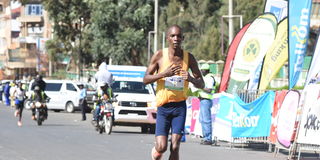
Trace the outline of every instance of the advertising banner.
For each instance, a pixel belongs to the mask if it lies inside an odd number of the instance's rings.
[[[234,101],[234,96],[231,94],[225,93],[221,93],[220,95],[217,114],[216,114],[214,123],[213,124],[213,137],[217,137],[218,140],[222,140],[226,141],[231,142],[232,138],[231,135],[232,117],[232,113]]]
[[[277,130],[277,134],[276,134],[278,142],[279,143],[283,146],[287,148],[289,148],[291,144],[292,138],[294,135],[297,113],[300,98],[300,94],[298,91],[290,90],[285,97],[279,111],[278,110]]]
[[[302,116],[300,124],[299,133],[298,132],[297,142],[300,143],[307,144],[320,145],[320,137],[319,139],[320,131],[320,85],[318,84],[311,84],[310,86],[309,84],[305,90],[305,94],[304,100],[305,98]]]
[[[230,80],[229,81],[227,91],[229,93],[235,93],[239,89],[244,89],[249,79],[254,72],[262,61],[268,49],[271,45],[274,40],[277,26],[277,20],[273,14],[264,14],[255,19],[249,27],[242,38],[235,55],[234,63],[231,70]]]
[[[288,58],[288,21],[286,17],[284,20],[279,23],[277,31],[276,37],[272,45],[268,50],[264,59],[264,61],[261,76],[259,85],[259,89],[263,90],[267,88],[270,82],[273,78],[279,71],[283,65],[287,62]]]
[[[200,100],[197,98],[192,98],[191,102],[192,104],[192,113],[190,129],[190,133],[192,133],[196,135],[202,135],[201,130],[201,125],[199,121],[200,104]]]
[[[276,17],[278,21],[279,22],[286,17],[287,17],[288,2],[285,0],[266,0],[265,8],[264,12],[266,13],[268,12],[273,13]]]
[[[296,84],[298,80],[302,67],[304,61],[304,57],[307,49],[307,41],[309,36],[310,20],[310,16],[311,10],[312,0],[290,0],[289,3],[289,16],[288,14],[289,20],[289,31],[288,35],[289,43],[289,89],[292,89]]]
[[[250,25],[251,24],[247,24],[240,30],[231,43],[228,50],[227,55],[225,62],[224,69],[221,80],[219,89],[219,93],[225,91],[227,87],[228,82],[229,80],[230,72],[233,62],[236,52],[236,51],[241,40],[244,34]]]
[[[274,102],[275,93],[273,91],[269,91],[254,101],[250,103],[246,103],[241,100],[238,96],[235,99],[235,103],[233,107],[232,118],[232,137],[265,137],[269,136],[270,132],[271,120],[271,113]]]
[[[315,83],[319,83],[320,81],[320,62],[319,64],[320,60],[320,36],[319,34],[318,39],[316,44],[316,48],[315,51],[313,55],[312,61],[310,66],[306,80],[305,86],[309,84]]]
[[[250,90],[254,90],[258,89],[258,85],[259,85],[260,78],[262,67],[263,62],[261,62],[258,66],[254,72],[255,73],[251,75],[248,85],[247,89]]]
[[[272,117],[270,132],[269,141],[273,144],[275,144],[277,141],[277,135],[276,137],[277,131],[277,124],[278,116],[278,112],[287,93],[289,91],[285,90],[281,90],[283,91],[277,91],[276,94],[273,108]]]

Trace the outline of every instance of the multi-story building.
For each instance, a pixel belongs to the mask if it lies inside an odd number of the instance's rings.
[[[24,78],[28,76],[32,76],[39,72],[46,73],[48,69],[48,61],[47,54],[45,54],[44,49],[45,42],[51,34],[51,26],[46,15],[44,10],[41,4],[40,0],[34,0],[22,6],[19,2],[12,2],[9,0],[1,0],[0,3],[2,2],[4,10],[1,14],[1,19],[0,30],[8,34],[0,34],[5,36],[1,37],[0,44],[0,56],[0,66],[2,62],[3,78]]]
[[[313,0],[312,6],[311,19],[310,25],[312,29],[317,30],[320,28],[320,0]]]
[[[7,58],[8,42],[12,41],[11,40],[11,33],[7,31],[10,31],[10,22],[11,18],[9,6],[9,1],[5,1],[1,0],[0,3],[0,79],[3,79],[4,77],[5,62],[7,61]]]

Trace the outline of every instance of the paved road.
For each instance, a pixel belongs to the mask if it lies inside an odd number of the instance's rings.
[[[89,121],[79,121],[81,117],[79,113],[75,113],[71,114],[62,112],[58,113],[49,111],[49,116],[48,120],[44,122],[43,126],[37,126],[35,122],[31,120],[31,112],[27,110],[24,111],[23,118],[23,126],[19,128],[16,124],[18,119],[13,116],[14,112],[12,108],[6,107],[0,104],[0,160],[92,160],[150,160],[150,151],[154,143],[154,135],[150,134],[144,134],[140,133],[140,128],[134,127],[126,127],[116,126],[111,135],[100,135],[94,131]],[[286,154],[280,153],[277,157],[273,157],[273,153],[268,153],[266,148],[248,147],[250,148],[236,148],[230,149],[228,144],[224,143],[218,143],[221,145],[216,147],[199,145],[199,139],[187,136],[187,142],[183,143],[181,147],[181,155],[180,160],[258,160],[285,160]],[[168,153],[165,153],[164,160],[168,159]],[[89,120],[92,115],[88,115]]]

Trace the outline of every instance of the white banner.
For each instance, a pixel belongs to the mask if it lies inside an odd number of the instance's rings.
[[[319,34],[318,39],[316,44],[316,48],[315,51],[313,55],[312,62],[310,66],[306,80],[305,86],[311,83],[315,83],[320,82],[320,62],[319,64],[320,58],[320,36]]]
[[[283,0],[267,0],[266,3],[265,7],[265,11],[264,11],[265,13],[269,12],[274,14],[277,19],[278,23],[279,22],[286,17],[287,17],[288,3],[287,1]]]
[[[298,135],[297,140],[298,143],[320,145],[320,137],[319,139],[320,131],[320,85],[316,84],[311,84],[313,85],[308,85],[306,89],[305,90],[304,104],[302,116]]]
[[[229,93],[235,93],[236,90],[240,89],[244,89],[251,77],[255,72],[262,62],[265,55],[267,51],[270,47],[275,38],[275,34],[277,29],[277,22],[276,18],[273,14],[269,14],[265,14],[260,16],[253,21],[242,38],[237,49],[236,54],[234,59],[234,63],[231,70],[230,78],[227,91]]]

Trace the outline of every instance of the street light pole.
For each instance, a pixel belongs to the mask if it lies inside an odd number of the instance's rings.
[[[233,16],[232,18],[233,14],[233,3],[232,1],[234,0],[229,0],[228,14],[229,16],[229,45],[230,45],[232,41],[234,36],[233,25]]]
[[[154,11],[155,9],[154,16],[154,54],[157,50],[157,45],[158,41],[157,43],[158,37],[158,0],[155,0],[155,6]]]
[[[78,78],[79,82],[82,76],[83,71],[81,70],[83,70],[82,63],[83,65],[82,59],[83,61],[82,56],[82,47],[81,43],[82,39],[82,17],[80,17],[79,32],[80,32],[79,35],[79,62],[78,66],[79,74]]]

